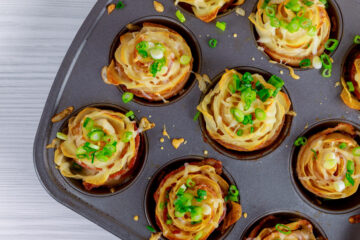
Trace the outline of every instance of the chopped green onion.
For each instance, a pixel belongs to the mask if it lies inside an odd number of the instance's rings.
[[[194,240],[198,240],[204,235],[202,234],[204,233],[200,232],[196,234],[194,238]]]
[[[191,59],[191,57],[186,55],[184,55],[180,57],[180,62],[182,65],[186,65],[190,63]]]
[[[328,39],[326,43],[325,44],[325,49],[332,52],[336,49],[339,43],[339,41],[335,39]]]
[[[312,26],[312,22],[311,19],[304,17],[300,17],[299,22],[301,28],[306,29],[307,29]]]
[[[267,16],[271,17],[275,17],[276,12],[275,7],[277,6],[266,6],[265,8],[265,12]]]
[[[170,219],[167,219],[166,222],[167,225],[170,225],[174,222]]]
[[[209,40],[208,44],[210,48],[215,48],[217,45],[217,40],[212,38],[212,39]]]
[[[353,83],[351,81],[347,81],[346,83],[348,87],[349,92],[354,92],[355,90]]]
[[[112,143],[114,141],[114,137],[109,135],[104,135],[103,139],[101,140],[107,143]]]
[[[347,162],[347,166],[346,164],[347,168],[347,172],[350,172],[348,173],[353,174],[355,170],[355,165],[353,161],[349,160]]]
[[[120,9],[124,8],[125,5],[124,4],[122,1],[119,1],[116,5],[116,9]]]
[[[165,207],[165,203],[164,202],[160,202],[159,207],[162,211]]]
[[[100,161],[103,162],[107,162],[109,159],[109,157],[105,156],[102,151],[97,152],[95,153],[95,157]]]
[[[144,50],[146,51],[149,47],[150,43],[149,45],[149,42],[145,41],[143,41],[139,42],[136,46],[136,48],[139,52],[139,50]]]
[[[239,136],[242,136],[244,131],[241,129],[239,129],[236,134]]]
[[[127,143],[128,142],[132,139],[133,133],[129,131],[126,131],[123,136],[121,141]]]
[[[230,92],[233,94],[237,91],[236,90],[231,82],[228,86]]]
[[[101,130],[94,130],[96,131],[91,131],[89,134],[89,136],[90,140],[95,141],[100,141],[103,137],[105,133]]]
[[[238,196],[239,194],[239,192],[236,186],[234,185],[230,185],[229,190],[229,194],[233,196]]]
[[[270,94],[268,89],[262,89],[256,93],[258,94],[258,95],[261,101],[264,102],[270,97]]]
[[[304,146],[307,142],[307,138],[305,137],[299,137],[295,140],[294,145],[297,146]]]
[[[148,56],[148,55],[147,51],[143,50],[138,50],[138,52],[142,58],[147,58]]]
[[[183,195],[185,192],[187,188],[185,184],[182,184],[179,189],[176,195],[179,196]]]
[[[270,24],[271,26],[276,28],[280,27],[280,20],[275,17],[271,17],[270,20]]]
[[[253,81],[253,78],[251,73],[247,72],[245,72],[242,77],[242,81],[247,82],[249,83]]]
[[[311,28],[310,26],[307,34],[310,36],[315,36],[317,30],[316,26],[311,26]]]
[[[185,214],[185,212],[182,213],[178,211],[175,211],[175,217],[178,217],[179,218],[184,216]]]
[[[252,116],[250,113],[249,115],[245,115],[244,118],[243,122],[241,122],[245,125],[254,123],[253,122],[252,120]]]
[[[290,227],[287,226],[282,224],[277,224],[275,227],[276,230],[281,233],[287,235],[291,234],[292,231],[291,231]],[[285,229],[285,231],[280,229],[280,228]]]
[[[188,180],[187,178],[186,185],[188,188],[191,188],[195,186],[195,182],[191,179],[189,178]]]
[[[234,82],[235,86],[235,89],[238,90],[240,89],[241,81],[238,75],[236,74],[234,74],[233,77]]]
[[[326,69],[332,69],[332,63],[330,59],[329,55],[328,55],[324,53],[324,54],[321,55],[320,58],[322,62],[322,66]]]
[[[92,143],[89,143],[88,146],[89,147],[95,150],[99,150],[101,148],[99,146]]]
[[[196,222],[201,221],[202,219],[202,211],[203,211],[201,207],[197,206],[193,206],[191,209],[191,221]]]
[[[67,136],[67,135],[61,132],[57,132],[56,136],[57,136],[58,139],[65,140],[66,141],[68,137]]]
[[[109,156],[110,156],[114,153],[116,152],[116,144],[115,146],[110,144],[106,144],[108,145],[105,145],[102,151],[104,152],[104,155]]]
[[[256,91],[255,91],[250,88],[248,88],[243,91],[242,90],[241,97],[242,100],[245,104],[245,108],[243,109],[247,110],[249,109],[251,105],[256,99]]]
[[[151,65],[150,68],[150,73],[154,76],[152,77],[156,77],[156,74],[161,71],[163,66],[164,66],[166,62],[167,61],[163,58],[159,60],[155,60]]]
[[[266,119],[266,112],[263,110],[259,108],[256,108],[255,110],[255,114],[256,118],[260,121],[262,121]]]
[[[355,147],[352,151],[353,155],[356,156],[360,156],[360,147]]]
[[[280,27],[287,29],[288,23],[284,20],[280,20]]]
[[[220,21],[216,22],[216,27],[222,31],[225,31],[226,29],[226,22],[218,22]]]
[[[134,95],[133,93],[129,92],[125,92],[122,96],[122,100],[124,103],[128,103],[129,102],[133,99]]]
[[[332,77],[331,76],[331,74],[332,70],[330,69],[324,69],[322,73],[322,76],[326,78]]]
[[[354,38],[354,43],[356,44],[360,44],[360,35],[356,35]]]
[[[201,200],[204,200],[207,195],[207,192],[206,191],[202,189],[198,189],[197,192],[197,196],[199,197],[195,198],[199,201],[197,202],[201,202]]]
[[[77,171],[81,171],[82,170],[82,166],[81,166],[75,162],[73,162],[71,168]]]
[[[350,173],[348,171],[345,176],[346,176],[346,180],[353,186],[354,186],[355,182]]]
[[[85,148],[83,147],[79,147],[78,149],[77,147],[76,154],[77,155],[83,155],[87,154],[87,152]]]
[[[298,2],[298,0],[290,0],[285,6],[285,8],[289,9],[295,12],[296,12],[300,11],[301,7],[301,6]]]
[[[309,59],[304,59],[300,62],[299,66],[303,68],[304,67],[309,67],[311,64],[311,60]]]
[[[297,18],[293,18],[289,24],[288,24],[286,29],[291,33],[297,32],[298,31],[300,27],[299,20]]]
[[[131,120],[134,120],[135,116],[133,111],[129,110],[131,111],[129,111],[124,115],[127,117]]]
[[[197,121],[201,113],[201,112],[198,111],[195,115],[193,119],[193,121]]]
[[[313,5],[315,3],[313,1],[309,0],[303,0],[303,3],[307,6],[309,7]]]
[[[272,75],[268,81],[268,83],[272,85],[276,88],[280,88],[284,85],[284,81],[279,77],[275,75]]]
[[[85,129],[90,130],[93,128],[94,124],[94,122],[91,118],[87,117],[84,121],[83,126]]]
[[[237,122],[243,122],[244,118],[244,114],[240,109],[236,108],[231,108],[230,111]]]
[[[271,0],[264,0],[264,2],[261,8],[264,9],[265,9],[268,4],[270,1]]]
[[[324,4],[324,5],[326,9],[328,5],[327,0],[319,0],[320,2]]]
[[[146,227],[150,232],[155,233],[156,233],[156,230],[151,226],[146,226]]]
[[[180,10],[177,10],[176,12],[176,16],[181,23],[185,22],[186,20],[185,16],[182,14]]]
[[[343,142],[341,143],[340,143],[338,147],[341,149],[345,149],[347,146],[347,144]]]

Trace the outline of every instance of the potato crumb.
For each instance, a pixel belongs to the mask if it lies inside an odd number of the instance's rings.
[[[164,138],[160,138],[160,142],[163,143],[165,141]]]
[[[251,60],[254,61],[255,61],[255,58],[253,56]]]
[[[248,215],[245,211],[243,214],[244,218],[247,218]]]
[[[152,118],[152,115],[149,115],[149,118]]]
[[[235,10],[236,14],[237,14],[241,16],[245,16],[246,14],[245,10],[243,8],[239,7],[238,6]]]
[[[62,120],[72,113],[74,109],[74,107],[70,106],[63,110],[59,113],[54,115],[51,119],[52,122],[54,123],[58,122]]]
[[[309,126],[309,124],[307,122],[304,128],[304,130],[308,128]]]
[[[161,232],[157,233],[152,233],[150,239],[148,240],[159,240],[162,234]]]
[[[163,133],[162,131],[163,136],[166,136],[169,140],[170,138],[170,137],[168,133],[167,132],[165,124],[164,123],[163,129]]]
[[[133,217],[133,219],[134,221],[138,221],[139,219],[139,217],[137,215]]]
[[[297,116],[297,113],[294,111],[290,111],[286,114],[292,116]]]
[[[261,51],[264,51],[264,48],[260,46],[258,46],[257,49]]]
[[[155,10],[160,13],[164,12],[164,8],[163,4],[159,3],[161,2],[153,1],[153,5]]]
[[[205,149],[203,153],[205,154],[203,155],[208,155],[208,151],[206,150]]]
[[[175,139],[175,137],[172,141],[172,144],[175,149],[178,149],[183,142],[185,141],[184,138]]]
[[[204,92],[208,86],[206,85],[211,83],[210,77],[209,79],[208,75],[204,74],[201,76],[201,74],[195,73],[194,74],[196,78],[197,81],[198,79],[199,86],[198,84],[200,91]]]
[[[284,74],[283,70],[280,70],[280,74],[283,75]]]
[[[233,36],[235,38],[237,38],[238,34],[237,36],[237,33],[234,33]]]
[[[184,142],[184,146],[185,145],[188,143],[186,139]]]
[[[116,6],[113,2],[111,5],[110,3],[107,7],[107,12],[109,16],[115,9]]]
[[[164,147],[159,148],[162,150],[164,150]]]
[[[336,88],[336,87],[340,86],[340,82],[338,81],[336,82],[334,87]]]

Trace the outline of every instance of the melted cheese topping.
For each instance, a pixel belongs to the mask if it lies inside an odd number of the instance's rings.
[[[165,100],[180,92],[187,81],[191,72],[193,60],[191,50],[185,40],[176,32],[164,26],[150,23],[144,23],[140,31],[126,33],[120,37],[120,44],[115,53],[115,58],[107,68],[107,75],[105,79],[105,83],[125,86],[127,90],[132,92],[137,96],[151,100],[158,101]],[[137,44],[143,41],[154,43],[161,43],[165,48],[164,56],[166,61],[167,72],[161,73],[157,73],[155,77],[150,72],[150,67],[154,60],[150,58],[142,58],[136,49]],[[192,59],[189,63],[184,65],[180,63],[180,58],[184,55],[188,56]]]
[[[186,163],[185,166],[173,171],[166,176],[164,178],[156,192],[158,196],[156,199],[156,211],[155,211],[157,222],[163,233],[163,236],[170,240],[172,239],[183,240],[194,239],[199,232],[203,235],[197,240],[204,240],[210,235],[223,219],[226,212],[226,206],[224,198],[228,191],[229,185],[222,177],[217,174],[215,168],[209,165],[204,165],[200,166]],[[185,186],[188,179],[190,179],[195,182],[195,186],[192,188],[187,188],[185,192],[197,197],[197,190],[199,189],[206,190],[207,194],[205,199],[200,202],[193,199],[192,204],[200,207],[204,210],[201,223],[191,223],[190,213],[186,213],[183,217],[176,217],[174,203],[177,198],[176,194],[182,186]],[[172,219],[172,224],[166,224],[166,219]]]
[[[360,145],[354,140],[355,131],[352,125],[341,123],[334,128],[330,128],[311,136],[308,140],[306,145],[301,147],[297,160],[297,166],[296,170],[300,181],[306,189],[318,196],[329,199],[337,199],[349,197],[356,192],[360,183],[360,179],[356,177],[360,172],[360,158],[353,155],[352,150]],[[346,182],[347,164],[348,161],[353,161],[355,168],[352,177],[355,181],[354,187],[350,184],[346,184],[346,187],[341,192],[337,191],[335,182],[341,181]],[[341,143],[346,143],[347,147],[343,149],[338,148]],[[335,162],[331,164],[326,164],[329,162]],[[316,157],[315,155],[313,151],[316,151]]]
[[[282,233],[278,231],[275,227],[270,227],[261,229],[260,233],[254,238],[251,239],[258,240],[275,240],[279,239],[284,240],[316,240],[316,238],[313,232],[313,228],[311,223],[306,220],[299,220],[297,221],[286,224],[282,224],[284,225],[288,227],[288,228],[283,227],[283,228],[279,227],[279,229],[287,234]]]
[[[176,6],[179,2],[182,3],[190,4],[195,15],[198,18],[205,22],[209,22],[213,20],[217,17],[218,12],[221,10],[226,10],[223,8],[227,5],[240,5],[245,1],[243,0],[238,1],[234,4],[233,4],[234,0],[176,0],[175,3]]]
[[[264,147],[274,141],[283,124],[285,116],[289,111],[291,103],[287,95],[281,91],[274,97],[270,97],[264,102],[257,98],[252,104],[248,110],[244,110],[245,105],[239,92],[232,94],[229,90],[227,86],[233,82],[233,75],[237,74],[241,79],[243,75],[234,70],[226,70],[226,72],[216,86],[205,97],[202,102],[198,105],[197,109],[202,113],[206,123],[206,129],[212,138],[227,148],[239,151],[253,151]],[[253,118],[253,124],[244,125],[236,121],[230,110],[233,107],[240,109],[246,115],[250,114],[254,115],[256,107],[266,111],[266,119],[261,121]],[[254,84],[259,80],[266,88],[276,90],[273,86],[267,83],[261,75],[252,74]],[[239,129],[244,130],[241,136],[236,135]],[[251,127],[255,130],[251,133]]]
[[[324,50],[324,46],[329,37],[331,27],[331,23],[324,4],[318,0],[313,0],[314,4],[309,7],[304,4],[302,0],[297,2],[306,9],[306,12],[302,15],[312,21],[312,26],[316,26],[316,32],[314,36],[310,36],[307,29],[300,27],[298,31],[292,33],[283,27],[273,27],[270,23],[271,18],[265,13],[265,9],[262,8],[264,0],[259,0],[257,7],[257,12],[250,15],[249,19],[255,26],[259,37],[258,41],[261,46],[265,47],[265,52],[271,56],[275,60],[284,64],[288,64],[294,66],[298,66],[302,59],[311,59],[315,56],[321,55]],[[272,0],[268,5],[277,4],[275,18],[289,23],[297,14],[284,6],[290,1],[288,0],[276,1]]]
[[[129,171],[133,166],[136,159],[138,148],[136,141],[138,137],[136,130],[136,123],[129,120],[124,114],[108,110],[103,110],[95,108],[85,108],[74,117],[69,120],[67,140],[62,142],[55,152],[54,160],[62,175],[66,177],[82,180],[84,184],[88,184],[95,185],[96,187],[108,184],[116,178]],[[85,118],[91,118],[94,122],[95,126],[101,128],[107,135],[111,135],[117,143],[116,146],[116,152],[112,154],[106,162],[100,161],[95,157],[94,162],[86,158],[79,159],[76,154],[76,150],[87,142],[92,142],[87,135],[88,131],[83,126]],[[120,140],[126,131],[132,132],[133,136],[129,142],[125,143]],[[83,167],[81,171],[75,173],[71,167],[74,162]]]

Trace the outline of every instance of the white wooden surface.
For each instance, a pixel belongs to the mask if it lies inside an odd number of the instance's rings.
[[[23,1],[5,0],[0,0],[0,164],[0,239],[9,240],[34,239],[38,240],[75,239],[98,240],[117,239],[116,237],[53,200],[45,191],[40,184],[34,171],[32,155],[33,141],[40,117],[49,91],[57,71],[66,52],[79,28],[94,4],[97,0],[27,0]]]

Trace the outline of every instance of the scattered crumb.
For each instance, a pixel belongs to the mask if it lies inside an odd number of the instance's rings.
[[[166,127],[164,123],[163,129],[163,133],[162,131],[163,136],[166,136],[169,140],[170,138],[170,137],[166,130]]]
[[[159,148],[162,150],[164,150],[164,147]]]
[[[63,110],[59,113],[54,115],[51,119],[52,122],[54,123],[58,122],[62,120],[72,113],[74,109],[74,107],[70,106]]]
[[[236,14],[241,16],[245,16],[246,14],[245,10],[243,8],[239,7],[238,6],[235,10]]]
[[[287,114],[287,115],[294,116],[294,117],[298,115],[297,114],[295,111],[289,111]]]
[[[273,60],[269,60],[269,63],[275,64],[279,63]]]
[[[320,106],[321,105],[324,103],[320,102]]]
[[[145,117],[144,117],[142,118],[141,119],[139,125],[139,131],[140,129],[142,133],[143,132],[151,129],[155,127],[155,123],[148,122],[150,121]]]
[[[297,80],[300,79],[300,76],[296,75],[294,69],[292,67],[288,66],[286,66],[289,70],[290,75],[293,79]]]
[[[206,150],[205,149],[203,153],[205,154],[203,155],[208,155],[208,151]]]
[[[139,219],[139,217],[137,215],[133,217],[133,219],[134,221],[138,221]]]
[[[160,142],[163,143],[164,142],[164,138],[160,138]]]
[[[126,25],[126,28],[130,31],[135,31],[140,30],[140,27],[137,25],[135,25],[130,23]]]
[[[288,148],[288,145],[286,143],[285,147]]]
[[[184,142],[184,146],[185,145],[188,143],[186,139]]]
[[[201,34],[197,35],[200,37],[198,38],[201,38]]]
[[[172,144],[175,149],[178,149],[183,142],[185,141],[184,138],[180,138],[178,139],[174,138],[172,141]]]
[[[138,113],[140,113],[140,110],[137,110]]]
[[[340,82],[339,81],[335,82],[334,88],[335,86],[335,88],[340,86]]]
[[[107,12],[109,16],[115,9],[116,6],[113,2],[111,5],[110,3],[107,7]]]
[[[198,79],[199,87],[200,91],[204,92],[206,90],[207,84],[210,84],[211,82],[210,77],[209,79],[208,75],[204,74],[201,76],[201,74],[195,73],[194,72],[196,79],[197,81]]]
[[[235,38],[237,38],[238,34],[237,36],[237,33],[234,33],[233,36]]]
[[[255,61],[255,58],[253,57],[250,59],[253,61]]]
[[[115,192],[115,188],[111,187],[113,188],[110,188],[110,192],[113,193]]]
[[[262,60],[265,58],[261,57],[261,61]]]
[[[245,211],[243,214],[244,218],[247,218],[248,215]]]
[[[152,115],[149,115],[149,118],[152,118]]]
[[[153,1],[153,5],[155,10],[160,13],[164,12],[164,8],[163,4],[159,3],[161,2]]]
[[[304,128],[304,130],[308,128],[309,126],[309,124],[307,122]]]
[[[208,37],[210,37],[210,34],[205,35]]]
[[[283,75],[284,74],[283,70],[280,70],[280,74]]]
[[[257,49],[261,51],[264,51],[264,48],[260,46],[258,46]]]
[[[148,240],[159,240],[162,234],[161,232],[157,233],[152,233],[150,239]]]
[[[173,124],[172,127],[175,128],[175,124]]]

